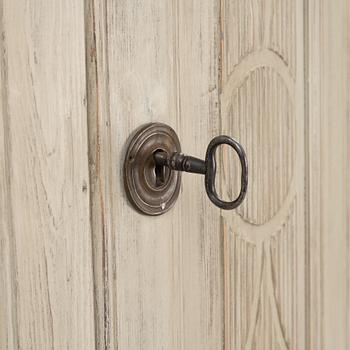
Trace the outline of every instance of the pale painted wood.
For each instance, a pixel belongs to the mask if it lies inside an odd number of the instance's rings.
[[[92,1],[83,2],[27,1],[23,2],[3,0],[0,8],[1,26],[0,224],[0,349],[7,349],[316,349],[348,349],[350,345],[349,224],[350,211],[349,32],[350,5],[347,0],[247,1],[240,0],[204,1]],[[178,130],[184,151],[202,157],[212,136],[223,132],[236,137],[247,150],[250,169],[249,193],[243,207],[234,212],[220,212],[207,200],[201,176],[184,175],[180,199],[174,209],[163,217],[149,218],[134,212],[125,198],[122,180],[122,165],[127,138],[136,127],[150,121],[164,121]],[[232,153],[224,147],[221,162],[223,170],[219,181],[222,194],[230,198],[237,192],[239,175]]]
[[[308,66],[310,93],[309,105],[310,117],[309,137],[310,209],[310,326],[309,349],[349,349],[350,345],[350,248],[349,244],[350,218],[350,141],[350,100],[349,93],[350,85],[349,62],[350,3],[346,0],[324,1],[310,1],[308,10],[309,38],[308,46],[309,52],[309,68]]]
[[[0,153],[0,349],[95,349],[94,334],[93,285],[91,243],[89,219],[89,181],[87,153],[86,97],[84,31],[84,1],[25,1],[3,0],[1,4],[1,98]]]
[[[91,3],[88,9],[88,41],[90,166],[94,240],[95,285],[98,345],[125,348],[149,348],[302,349],[331,348],[335,342],[339,349],[347,349],[348,307],[348,271],[345,266],[349,250],[346,238],[349,227],[344,217],[349,211],[345,182],[349,174],[348,145],[340,135],[348,135],[347,99],[344,94],[329,100],[322,90],[332,90],[341,81],[345,95],[348,84],[344,58],[349,50],[345,41],[347,8],[314,1],[270,1],[266,2],[225,0],[215,4],[189,2]],[[238,138],[247,150],[250,167],[250,184],[247,202],[235,213],[221,212],[221,226],[219,230],[216,213],[201,193],[195,193],[199,183],[197,178],[185,178],[180,200],[173,212],[162,218],[152,219],[139,216],[127,204],[122,187],[121,171],[126,137],[139,125],[152,120],[168,122],[178,130],[184,149],[201,155],[210,135],[223,132]],[[220,180],[223,196],[232,197],[237,190],[239,176],[235,166],[228,161],[228,152],[224,148],[223,157],[224,172]],[[327,76],[321,83],[323,72],[320,57],[326,56],[331,62],[332,48],[338,53],[336,63],[344,69],[334,75],[335,63],[329,63]],[[332,154],[324,149],[331,127],[335,148],[344,162],[333,164]],[[339,227],[341,238],[324,245],[325,224]],[[337,197],[331,190],[331,177],[326,168],[339,173]],[[331,208],[328,200],[334,197],[345,205]],[[325,114],[326,105],[329,111],[339,111],[338,119],[330,120],[332,113]],[[341,13],[345,16],[341,26],[335,19]],[[334,284],[340,287],[336,295],[331,295]],[[338,29],[342,38],[332,43]],[[337,275],[338,262],[344,274]],[[332,311],[335,296],[338,308]],[[199,232],[201,225],[208,232]],[[115,159],[121,166],[113,167]],[[213,288],[206,294],[206,286]]]
[[[304,33],[303,26],[304,16],[303,1],[237,1],[223,0],[221,12],[223,40],[222,45],[222,84],[221,106],[222,132],[238,139],[246,149],[249,163],[250,180],[247,198],[243,205],[235,212],[223,212],[225,287],[225,349],[305,349],[306,320],[305,315],[305,281],[307,270],[305,266],[305,245],[306,235],[304,213],[305,189],[305,143],[304,139],[305,125],[304,102],[305,98],[304,79]],[[237,194],[239,183],[239,168],[225,148],[223,156],[224,174],[222,185],[223,194],[230,198]]]
[[[172,211],[161,217],[153,218],[142,216],[130,207],[123,189],[122,168],[127,140],[135,128],[150,121],[165,121],[177,130],[184,150],[203,158],[208,142],[219,131],[218,80],[219,7],[215,1],[153,1],[139,1],[91,2],[87,11],[90,32],[88,41],[89,75],[89,112],[90,158],[92,184],[94,245],[95,281],[97,300],[97,329],[99,347],[127,349],[220,349],[223,344],[223,285],[221,256],[220,213],[206,198],[202,176],[184,175],[180,198]]]
[[[350,101],[349,92],[350,88],[349,61],[350,5],[348,1],[325,1],[322,10],[322,28],[324,32],[321,44],[321,50],[324,54],[321,67],[321,121],[321,234],[321,243],[323,247],[322,281],[323,301],[323,321],[321,333],[323,337],[323,348],[328,349],[334,348],[347,350],[350,346],[350,307],[349,303],[350,297],[350,248],[349,244],[350,222],[350,191],[349,187],[350,173],[349,169],[350,145],[349,141],[350,131],[349,119],[350,121]]]
[[[306,145],[308,147],[307,160],[307,175],[306,189],[308,193],[306,204],[309,215],[306,224],[310,233],[308,242],[309,248],[309,253],[306,260],[309,265],[309,272],[308,276],[309,286],[308,292],[310,301],[306,306],[307,317],[309,324],[309,332],[307,335],[306,343],[309,349],[322,349],[323,344],[322,315],[323,292],[321,272],[323,249],[323,245],[321,241],[321,193],[322,189],[321,184],[321,114],[321,69],[320,44],[322,36],[321,24],[322,22],[321,2],[317,0],[315,1],[309,1],[309,5],[306,9],[305,24],[308,35],[305,39],[305,48],[307,52],[305,66],[306,64],[306,74],[309,78],[309,87],[308,96],[306,100],[306,107],[309,112],[309,121],[307,125],[308,141]]]

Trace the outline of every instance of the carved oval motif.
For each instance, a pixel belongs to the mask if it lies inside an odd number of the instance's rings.
[[[270,67],[261,66],[256,68],[249,72],[238,87],[232,90],[229,107],[223,116],[225,123],[224,131],[238,139],[246,149],[249,165],[249,186],[246,201],[237,211],[244,220],[252,224],[259,225],[266,223],[278,212],[288,194],[293,176],[295,163],[295,132],[294,103],[287,86],[284,80],[277,71]],[[230,171],[229,181],[223,181],[223,191],[228,197],[233,198],[239,189],[240,170],[234,167],[233,160],[224,156],[224,165],[226,176]]]

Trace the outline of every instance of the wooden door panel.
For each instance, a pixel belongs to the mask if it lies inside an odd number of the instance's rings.
[[[306,40],[308,55],[307,75],[309,84],[307,106],[309,111],[308,142],[308,161],[309,181],[307,185],[309,196],[309,225],[310,239],[308,260],[310,265],[309,283],[310,287],[310,302],[307,306],[310,321],[308,329],[309,333],[309,349],[348,349],[350,342],[350,308],[349,304],[350,288],[349,240],[350,226],[350,137],[350,100],[349,91],[350,83],[349,60],[350,44],[349,40],[350,24],[350,4],[348,0],[328,1],[318,1],[310,0],[306,8],[309,34]]]
[[[304,281],[305,277],[304,254],[305,239],[304,224],[304,133],[303,16],[302,1],[222,1],[222,30],[223,34],[222,55],[223,72],[222,79],[221,112],[223,133],[235,136],[246,149],[249,162],[250,180],[247,198],[243,205],[234,213],[223,213],[225,243],[224,248],[225,263],[226,323],[228,348],[241,349],[303,349],[305,324],[304,313]],[[223,158],[225,179],[222,183],[224,194],[231,197],[238,191],[239,169],[235,168],[229,156],[224,153]]]
[[[89,179],[87,157],[86,92],[84,45],[84,12],[83,1],[21,1],[5,0],[0,3],[1,23],[1,70],[0,179],[0,345],[1,349],[94,349],[94,336],[93,282],[91,244],[89,217]]]
[[[90,4],[89,11],[90,31],[95,33],[89,39],[88,57],[91,57],[89,72],[90,100],[89,111],[90,129],[92,197],[96,201],[93,210],[95,249],[95,275],[99,335],[98,343],[106,347],[126,349],[217,349],[223,345],[223,287],[221,255],[220,215],[206,197],[203,177],[188,174],[183,177],[180,197],[174,208],[164,216],[150,217],[140,215],[128,203],[123,187],[122,170],[127,141],[136,127],[152,121],[166,122],[177,131],[184,151],[203,158],[208,144],[219,129],[218,88],[218,52],[219,6],[211,1],[149,1],[140,2],[118,1]]]

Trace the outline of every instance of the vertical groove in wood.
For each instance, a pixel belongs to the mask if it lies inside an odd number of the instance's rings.
[[[310,83],[311,73],[317,65],[316,62],[312,62],[315,58],[310,46],[319,40],[320,28],[318,27],[319,22],[313,24],[310,11],[315,11],[313,15],[315,20],[319,14],[317,9],[310,9],[310,0],[304,0],[304,28],[305,32],[304,39],[304,61],[305,103],[304,107],[305,111],[305,170],[306,174],[305,179],[305,205],[307,214],[305,217],[305,225],[306,237],[305,241],[306,253],[305,261],[306,267],[305,282],[306,308],[305,306],[306,323],[307,331],[305,341],[305,349],[316,348],[322,349],[320,339],[321,335],[320,322],[320,314],[321,310],[320,297],[321,289],[319,285],[316,292],[313,288],[315,281],[320,279],[319,272],[321,269],[320,263],[315,270],[314,261],[314,256],[320,257],[320,241],[313,243],[313,230],[320,235],[320,230],[319,221],[320,217],[319,198],[313,204],[314,196],[314,191],[313,187],[315,183],[319,183],[319,175],[313,177],[311,173],[317,169],[319,174],[320,154],[316,157],[312,153],[317,149],[314,149],[314,137],[312,137],[311,130],[316,134],[320,133],[319,125],[312,116],[312,108],[318,109],[320,104],[319,98],[315,98],[315,95],[311,88]],[[317,32],[314,31],[317,26]],[[311,35],[314,37],[311,41]]]
[[[16,275],[17,266],[15,242],[13,238],[13,222],[12,203],[10,190],[11,186],[11,143],[9,131],[8,90],[8,57],[6,47],[6,36],[4,27],[3,6],[3,2],[0,6],[0,30],[1,34],[0,43],[1,72],[0,79],[1,92],[0,101],[0,108],[2,117],[0,127],[0,139],[2,142],[0,149],[0,250],[0,286],[0,298],[2,301],[0,307],[0,339],[0,348],[5,349],[9,349],[18,348],[18,335],[17,312],[16,302],[17,300]]]
[[[114,284],[112,276],[116,273],[109,261],[111,249],[110,235],[109,211],[113,211],[113,206],[110,200],[111,190],[106,169],[109,159],[110,125],[108,109],[108,100],[109,96],[108,85],[108,62],[105,54],[107,37],[106,32],[106,2],[97,2],[93,0],[85,2],[85,36],[87,87],[87,115],[89,152],[88,150],[90,191],[90,216],[92,239],[94,285],[95,340],[97,349],[112,347],[117,347],[117,341],[114,330],[118,320],[110,315],[114,312]]]
[[[45,349],[76,348],[94,349],[91,243],[90,239],[86,119],[85,73],[84,66],[84,21],[83,2],[24,1],[20,4],[15,1],[2,1],[1,6],[1,98],[2,112],[0,130],[3,149],[0,153],[1,169],[0,191],[3,195],[1,201],[1,229],[0,236],[1,256],[1,281],[5,277],[6,322],[2,322],[4,309],[0,308],[0,346],[4,349],[22,348]]]
[[[231,271],[234,271],[234,266],[232,266],[231,251],[230,247],[232,246],[232,243],[229,230],[223,218],[221,216],[221,232],[223,236],[223,260],[224,282],[224,345],[223,350],[229,350],[233,348],[232,339],[232,330],[234,327],[234,320],[232,319],[232,315],[228,306],[232,303],[233,296],[231,293],[232,288],[231,281]]]
[[[173,340],[172,344],[174,348],[183,349],[185,348],[184,330],[184,325],[185,321],[184,316],[184,292],[185,288],[184,284],[183,271],[185,267],[182,255],[183,237],[181,233],[177,236],[173,237],[174,246],[173,251],[173,260],[175,264],[178,263],[178,268],[173,268],[173,276],[174,285],[178,285],[173,294],[174,306],[174,314],[178,317],[174,319]],[[177,125],[180,125],[181,115],[181,107],[182,103],[181,98],[180,60],[179,52],[180,46],[180,1],[171,1],[172,5],[172,12],[174,19],[172,34],[173,42],[173,48],[172,55],[174,62],[173,68],[174,86],[174,96],[175,106],[174,114]],[[181,218],[183,214],[182,208],[179,209]]]

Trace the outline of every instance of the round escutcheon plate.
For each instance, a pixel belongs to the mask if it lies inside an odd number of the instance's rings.
[[[139,128],[131,140],[126,153],[124,164],[124,179],[125,189],[128,197],[133,206],[142,213],[149,215],[160,215],[172,208],[179,194],[181,181],[181,173],[176,171],[170,171],[166,166],[156,167],[154,159],[154,153],[158,151],[164,151],[169,155],[175,152],[181,152],[181,148],[179,140],[174,130],[170,127],[161,123],[150,123]]]

